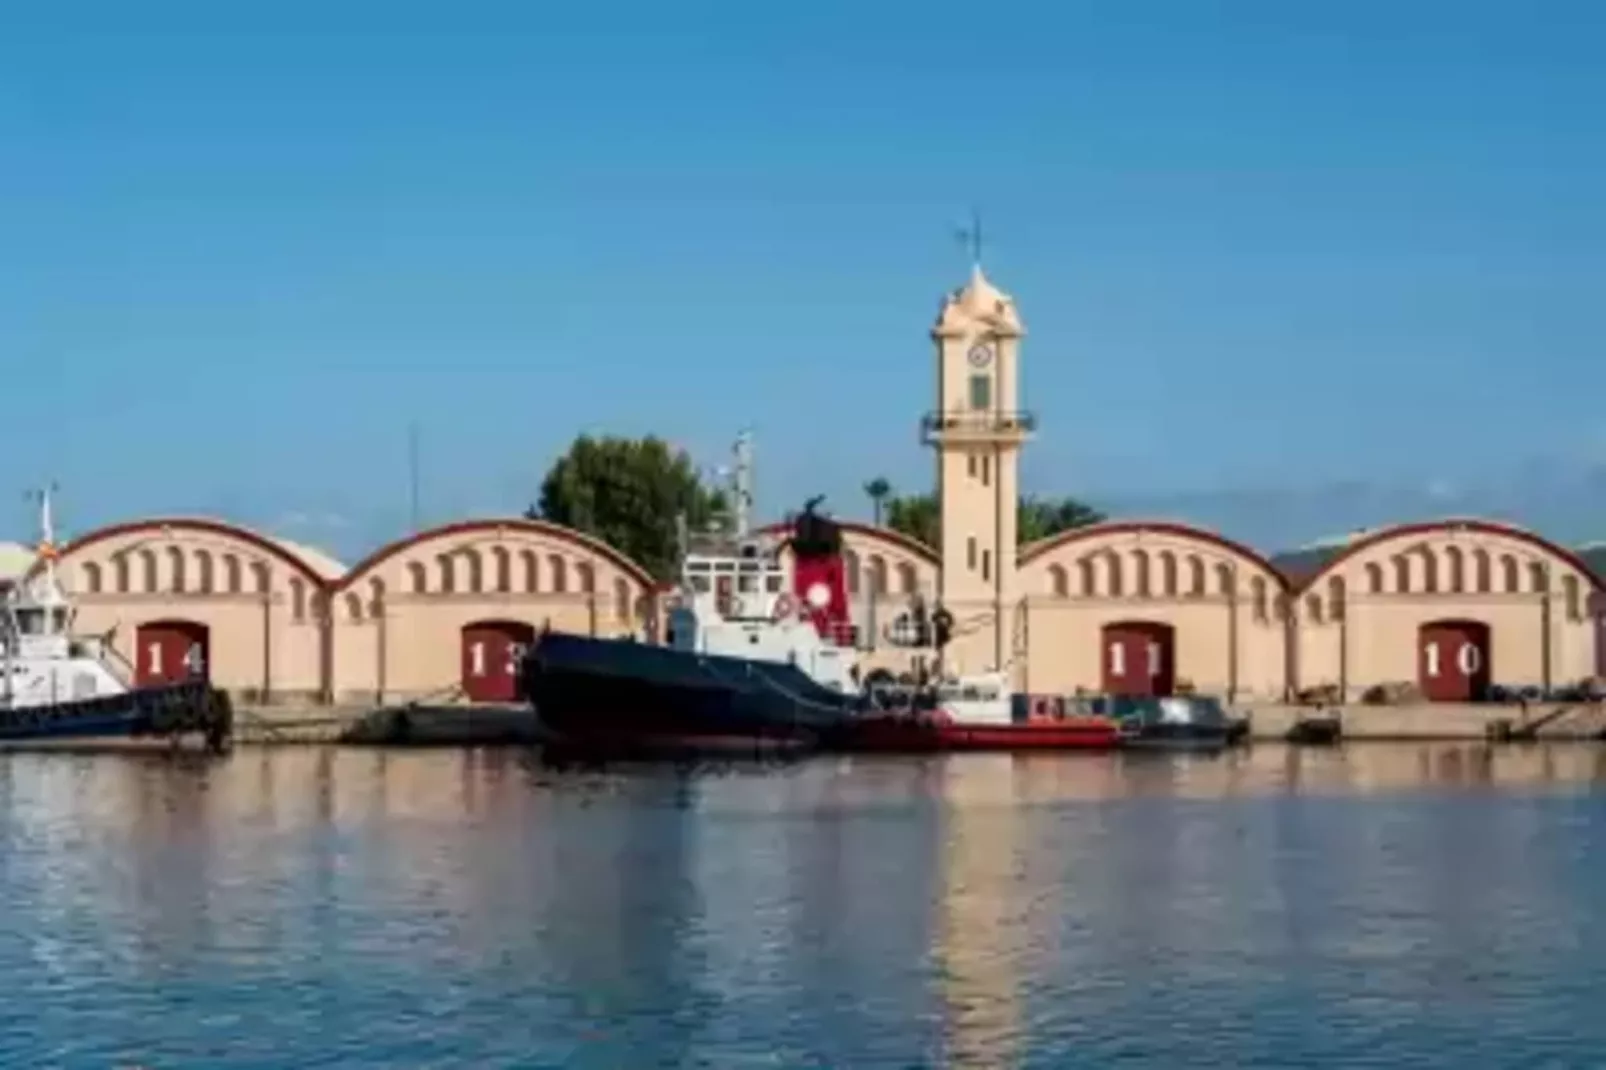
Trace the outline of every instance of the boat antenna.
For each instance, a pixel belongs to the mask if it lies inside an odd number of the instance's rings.
[[[57,486],[54,482],[34,491],[31,496],[38,501],[39,509],[39,540],[36,553],[44,567],[44,574],[49,589],[54,589],[56,585],[56,561],[58,554],[53,517],[52,497]]]
[[[732,500],[731,504],[736,538],[746,538],[750,533],[750,519],[752,503],[752,478],[753,458],[752,435],[749,430],[743,430],[738,434],[733,448],[734,462],[731,485]]]
[[[413,533],[419,532],[421,523],[420,508],[420,434],[418,422],[414,420],[408,424],[408,463],[410,528]]]

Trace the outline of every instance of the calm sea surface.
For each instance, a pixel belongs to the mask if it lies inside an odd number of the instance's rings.
[[[554,772],[521,752],[244,750],[221,762],[150,755],[0,754],[0,1067],[192,1068],[645,1067],[1600,1067],[1606,1059],[1606,750],[1364,746],[1331,753],[1266,747],[1224,758],[1086,756],[820,761],[774,770]]]

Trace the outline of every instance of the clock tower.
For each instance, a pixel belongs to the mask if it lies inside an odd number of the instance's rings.
[[[922,421],[923,440],[935,449],[941,524],[940,600],[955,620],[946,668],[966,673],[1004,670],[1012,661],[1016,596],[1018,453],[1035,428],[1035,419],[1019,407],[1018,350],[1024,331],[1012,298],[995,288],[977,263],[966,285],[944,298],[932,335],[937,354],[937,405]]]

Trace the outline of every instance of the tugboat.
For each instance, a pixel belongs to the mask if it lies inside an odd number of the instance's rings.
[[[784,529],[755,532],[747,524],[751,495],[751,443],[745,434],[737,442],[732,488],[734,531],[687,539],[678,583],[671,595],[666,645],[549,632],[537,638],[520,668],[523,692],[557,746],[606,757],[830,751],[842,753],[1038,749],[1108,749],[1119,741],[1119,729],[1109,717],[1029,717],[1001,673],[970,677],[923,677],[900,685],[883,669],[860,681],[858,632],[849,613],[841,527],[820,512],[816,497]],[[938,663],[953,620],[941,606],[929,613],[918,601],[906,617],[915,638],[899,640],[905,646],[935,645]]]
[[[520,666],[523,693],[558,746],[607,757],[796,752],[817,746],[823,734],[852,718],[862,706],[851,631],[842,629],[832,606],[845,606],[840,527],[817,513],[818,499],[810,501],[785,537],[749,529],[751,442],[745,434],[737,441],[733,499],[733,530],[685,536],[679,583],[670,596],[666,645],[548,632],[538,637]],[[781,553],[789,547],[794,561],[789,578]]]
[[[213,689],[202,679],[155,687],[130,687],[113,669],[110,645],[103,639],[76,637],[72,632],[76,611],[59,583],[49,490],[39,492],[41,530],[34,569],[10,591],[0,611],[0,742],[9,742],[159,735],[175,738],[192,733],[201,735],[211,751],[224,750],[232,735],[232,710],[226,694]]]

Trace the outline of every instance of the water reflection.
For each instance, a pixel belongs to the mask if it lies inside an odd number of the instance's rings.
[[[973,756],[931,760],[828,760],[775,769],[558,772],[517,751],[243,750],[220,762],[152,754],[4,754],[0,767],[0,969],[25,980],[0,1008],[0,1065],[343,1066],[648,1065],[790,1066],[1009,1066],[1348,1065],[1384,1049],[1403,1067],[1418,1053],[1474,1065],[1493,1042],[1566,1064],[1578,1051],[1533,1036],[1606,1044],[1590,995],[1605,980],[1606,822],[1606,751],[1588,747],[1374,746],[1321,751],[1264,746],[1226,756]]]

